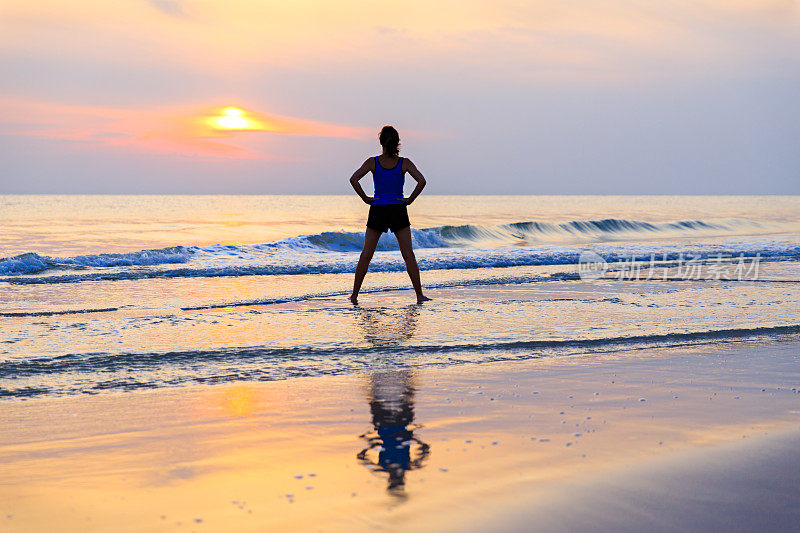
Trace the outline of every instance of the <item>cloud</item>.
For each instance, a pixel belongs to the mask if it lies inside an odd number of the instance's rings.
[[[181,4],[175,0],[145,0],[146,3],[165,14],[175,17],[184,18],[186,17],[186,13]]]
[[[146,162],[149,174],[131,179],[137,188],[163,191],[170,171],[189,180],[209,168],[249,168],[252,191],[267,172],[288,192],[340,190],[324,181],[336,165],[346,168],[366,150],[376,149],[377,128],[386,123],[399,127],[406,153],[432,174],[431,186],[440,192],[693,192],[793,190],[800,165],[795,141],[800,120],[795,89],[800,78],[800,17],[794,0],[689,0],[614,2],[593,0],[407,1],[386,21],[386,5],[381,2],[305,0],[279,1],[103,0],[0,0],[0,95],[0,134],[4,133],[3,180],[24,182],[34,176],[73,174],[90,190],[96,161],[130,172]],[[232,132],[205,123],[225,106],[238,106],[261,125]],[[502,162],[507,179],[486,182]]]
[[[288,159],[278,154],[265,154],[248,146],[247,136],[269,134],[269,135],[364,139],[373,136],[373,129],[336,124],[252,110],[246,112],[256,126],[240,130],[233,130],[216,127],[213,119],[229,106],[218,107],[185,105],[132,108],[71,105],[0,97],[3,120],[0,124],[0,133],[65,141],[96,149],[111,148],[146,154],[217,158],[284,160]]]

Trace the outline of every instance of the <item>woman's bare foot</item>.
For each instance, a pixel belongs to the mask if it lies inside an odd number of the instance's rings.
[[[349,298],[352,304],[354,305],[358,305],[357,296],[356,294],[352,294]]]
[[[417,303],[420,304],[426,301],[430,301],[432,299],[420,294],[417,298]]]

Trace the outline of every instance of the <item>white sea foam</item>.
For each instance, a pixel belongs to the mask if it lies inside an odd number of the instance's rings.
[[[299,236],[270,243],[247,245],[178,246],[127,253],[107,253],[66,257],[43,256],[33,252],[0,259],[0,276],[8,276],[1,281],[16,283],[58,283],[108,279],[144,279],[156,277],[198,277],[340,273],[352,271],[364,240],[361,232],[323,232],[318,234]],[[420,266],[424,269],[460,269],[533,265],[557,265],[577,263],[581,249],[575,246],[630,240],[652,243],[654,235],[665,245],[647,244],[617,248],[606,245],[607,260],[615,260],[622,255],[644,259],[655,253],[663,253],[665,258],[673,258],[685,248],[669,244],[668,237],[724,235],[763,227],[760,223],[733,219],[725,221],[684,221],[653,223],[614,219],[554,223],[524,222],[494,226],[471,225],[445,226],[411,230],[416,250],[421,251]],[[798,246],[752,244],[739,246],[705,245],[695,250],[700,259],[722,250],[766,257],[798,255]],[[377,250],[381,252],[398,251],[397,242],[391,234],[381,236]],[[377,271],[392,271],[403,268],[394,261],[383,261],[379,255],[371,268]],[[564,244],[556,247],[554,240]]]

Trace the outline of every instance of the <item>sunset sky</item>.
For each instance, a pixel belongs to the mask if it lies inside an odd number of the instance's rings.
[[[365,158],[378,152],[377,134],[382,124],[394,124],[401,133],[403,155],[410,157],[428,178],[432,194],[583,194],[800,193],[800,8],[794,0],[599,1],[595,0],[338,2],[242,0],[2,0],[0,10],[0,193],[350,193],[348,177]]]

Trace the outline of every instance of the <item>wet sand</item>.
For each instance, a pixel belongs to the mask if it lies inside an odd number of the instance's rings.
[[[798,483],[800,476],[800,432],[794,427],[788,430],[773,432],[710,447],[701,447],[622,467],[612,473],[602,472],[581,481],[567,483],[536,500],[526,498],[524,506],[519,504],[497,510],[494,516],[469,528],[478,531],[651,531],[797,531],[800,518]]]
[[[393,530],[707,530],[719,528],[787,530],[798,521],[800,453],[800,341],[788,339],[643,350],[419,369],[365,368],[364,374],[4,402],[0,419],[0,531],[247,531],[282,530],[324,531]]]

